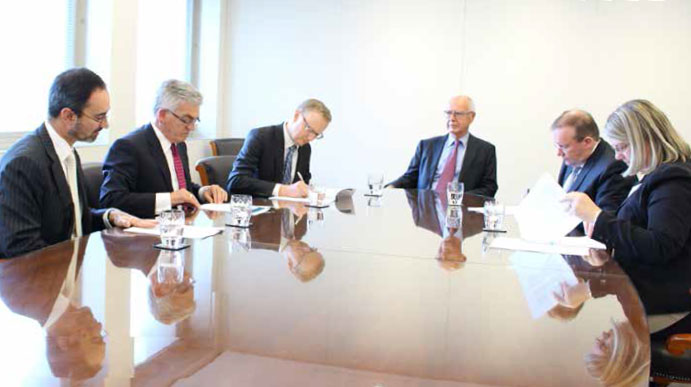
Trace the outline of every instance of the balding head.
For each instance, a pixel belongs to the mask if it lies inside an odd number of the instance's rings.
[[[451,98],[445,111],[447,122],[447,130],[457,138],[461,138],[467,134],[470,125],[473,121],[475,117],[475,106],[473,101],[469,96],[460,95]]]
[[[554,144],[557,150],[557,155],[563,159],[564,163],[570,166],[582,166],[587,160],[593,152],[599,141],[599,131],[596,123],[590,114],[582,110],[567,110],[560,115],[553,123],[551,127]]]

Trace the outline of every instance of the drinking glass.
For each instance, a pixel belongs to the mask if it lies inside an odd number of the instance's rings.
[[[464,192],[464,183],[456,181],[450,181],[447,186],[447,197],[449,206],[461,206]]]
[[[490,231],[503,231],[503,222],[505,214],[505,205],[495,200],[488,200],[484,202],[484,206],[483,210],[484,214],[484,226],[485,230]]]
[[[382,196],[383,191],[384,179],[383,174],[373,173],[368,174],[368,190],[369,188],[368,195],[371,196]]]
[[[231,196],[230,205],[231,209],[229,222],[229,226],[242,227],[246,228],[250,226],[250,221],[252,213],[252,197],[249,195],[238,195],[236,194]]]
[[[177,248],[182,245],[185,216],[183,211],[179,209],[169,209],[171,210],[166,210],[160,213],[158,218],[159,224],[161,241],[163,246],[169,248]]]
[[[326,196],[324,188],[312,185],[310,187],[308,195],[309,206],[322,207],[325,205],[325,198]]]

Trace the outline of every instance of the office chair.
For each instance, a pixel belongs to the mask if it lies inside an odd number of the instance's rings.
[[[666,386],[671,383],[691,383],[691,333],[685,333],[671,335],[665,340],[651,340],[651,379],[654,385],[661,386]]]
[[[233,166],[236,156],[230,156],[227,155],[223,156],[212,156],[203,158],[198,160],[195,167],[199,174],[202,186],[217,184],[223,187]]]
[[[240,151],[244,143],[244,138],[224,138],[210,141],[210,144],[213,156],[236,156]]]
[[[102,163],[98,162],[92,162],[88,163],[84,163],[82,167],[84,174],[87,191],[87,202],[91,208],[100,208],[99,198],[100,190],[103,180],[102,167]]]

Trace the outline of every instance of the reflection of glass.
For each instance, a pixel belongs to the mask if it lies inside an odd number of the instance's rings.
[[[449,206],[461,206],[464,192],[464,183],[456,181],[452,181],[447,184],[447,197]]]
[[[495,234],[493,233],[486,233],[483,235],[482,244],[482,255],[486,254],[489,249],[491,245],[491,244],[495,238]]]
[[[484,226],[485,230],[492,231],[499,231],[503,230],[503,223],[505,212],[505,206],[497,201],[492,199],[491,199],[484,202]]]
[[[316,223],[323,223],[324,219],[324,213],[323,209],[319,208],[317,208],[311,207],[307,213],[308,225],[313,225]]]
[[[383,192],[383,186],[384,178],[383,174],[372,173],[368,175],[368,190],[369,188],[368,194],[372,196],[381,196]]]
[[[445,219],[447,229],[461,229],[463,216],[462,210],[460,207],[456,207],[448,206]]]
[[[232,195],[230,203],[231,210],[230,214],[229,225],[233,226],[244,227],[249,227],[252,210],[252,197],[249,195]]]
[[[382,197],[380,196],[376,196],[378,197],[369,197],[367,203],[368,206],[371,207],[381,207],[382,203]]]
[[[182,238],[184,226],[185,216],[183,211],[178,209],[172,209],[161,212],[158,218],[161,240],[162,244],[166,247],[175,248],[179,247],[182,243]]]
[[[229,235],[229,245],[231,253],[236,252],[244,251],[246,252],[251,250],[251,237],[249,229],[243,228],[231,228]]]
[[[159,283],[166,284],[174,284],[181,283],[183,279],[184,267],[184,257],[182,253],[178,251],[164,251],[159,254],[157,269],[157,279]]]
[[[607,386],[618,386],[641,385],[647,378],[647,374],[650,354],[649,349],[636,334],[629,321],[618,322],[612,321],[612,328],[604,332],[599,336],[590,352],[585,357],[586,368],[589,374]]]

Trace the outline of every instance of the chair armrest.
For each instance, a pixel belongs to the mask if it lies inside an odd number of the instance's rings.
[[[683,355],[686,350],[691,350],[691,334],[676,334],[669,337],[666,342],[666,347],[668,352],[674,355],[679,356]]]

